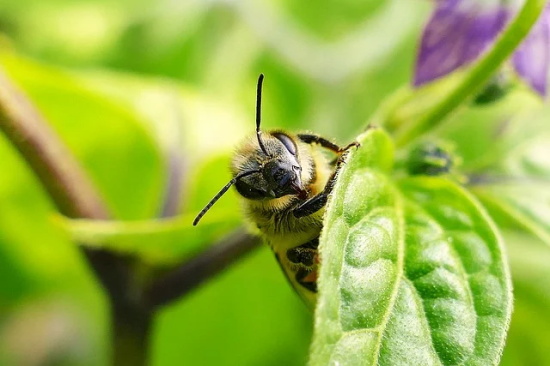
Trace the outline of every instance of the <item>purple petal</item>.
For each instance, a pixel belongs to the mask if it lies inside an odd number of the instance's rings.
[[[542,96],[546,96],[547,90],[548,75],[550,62],[550,6],[547,6],[540,18],[524,41],[516,51],[513,56],[513,65],[519,75],[538,93]]]
[[[414,86],[418,86],[445,75],[474,60],[492,43],[509,19],[511,11],[501,5],[489,6],[485,3],[474,0],[441,0],[437,2],[436,9],[424,30],[422,38],[414,76]]]

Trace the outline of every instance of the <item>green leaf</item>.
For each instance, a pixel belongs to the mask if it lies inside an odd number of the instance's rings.
[[[189,183],[188,194],[183,214],[175,217],[158,219],[123,221],[112,220],[106,221],[84,220],[85,219],[74,220],[63,218],[56,220],[74,241],[87,246],[107,248],[121,253],[137,255],[146,262],[157,264],[171,264],[188,259],[211,245],[229,232],[237,228],[242,221],[238,206],[238,198],[233,189],[227,192],[197,226],[192,226],[193,219],[219,190],[222,183],[230,180],[230,173],[227,168],[228,162],[228,157],[220,157],[206,162],[200,166],[195,167],[196,172]]]
[[[383,173],[391,168],[393,149],[391,142],[383,130],[371,129],[358,139],[361,144],[360,149],[351,152],[347,163],[338,179],[325,219],[325,227],[320,240],[320,250],[323,263],[320,273],[319,284],[320,290],[316,312],[314,336],[310,361],[310,365],[340,364],[376,364],[383,329],[386,325],[389,313],[394,303],[403,265],[403,238],[401,205],[399,195]]]
[[[495,149],[500,152],[494,161],[479,170],[477,181],[473,182],[472,190],[488,207],[501,226],[515,228],[519,227],[533,234],[543,241],[550,245],[550,194],[548,188],[550,184],[550,164],[548,158],[550,151],[550,130],[547,116],[532,120],[516,120],[508,129],[499,143],[495,145]],[[549,109],[543,109],[547,113]]]
[[[238,226],[239,220],[232,218],[233,212],[226,211],[221,213],[210,215],[209,220],[196,227],[192,226],[194,215],[186,215],[165,219],[134,221],[116,221],[72,220],[64,218],[60,218],[62,224],[74,241],[92,247],[100,247],[127,254],[135,254],[147,262],[158,264],[172,264],[183,261],[195,255]]]
[[[392,147],[386,135],[380,130],[369,130],[360,138],[361,148],[350,156],[348,163],[341,173],[328,209],[320,246],[322,264],[319,281],[320,292],[315,317],[315,329],[310,361],[310,365],[451,365],[455,364],[478,365],[496,364],[502,351],[511,311],[511,284],[499,237],[492,222],[477,202],[458,186],[444,178],[411,178],[403,180],[398,187],[391,184],[387,172],[391,166]]]
[[[519,227],[530,232],[549,245],[550,245],[550,193],[548,189],[550,183],[531,183],[529,184],[510,184],[492,185],[489,187],[475,187],[473,190],[478,196],[494,214],[500,225],[511,228]]]
[[[503,100],[481,107],[471,105],[462,112],[450,117],[450,121],[441,128],[437,134],[439,138],[452,141],[456,147],[456,151],[463,159],[462,169],[470,172],[494,163],[502,158],[503,149],[498,147],[514,125],[518,125],[513,135],[517,141],[524,140],[534,131],[527,131],[525,121],[532,125],[533,117],[533,112],[541,108],[540,99],[529,90],[518,88],[511,91]]]
[[[249,366],[304,366],[307,359],[307,350],[311,336],[311,314],[292,289],[273,257],[273,253],[266,245],[240,260],[238,264],[225,271],[212,280],[207,282],[185,297],[182,301],[178,301],[159,312],[155,321],[155,330],[152,341],[151,365],[163,366],[184,365]],[[213,343],[217,352],[211,352]]]
[[[471,108],[461,115],[457,123],[447,125],[440,135],[447,140],[451,140],[457,147],[457,154],[463,158],[462,172],[470,177],[469,187],[484,204],[500,228],[521,229],[527,231],[550,245],[550,199],[547,188],[550,183],[550,160],[546,158],[550,153],[550,107],[540,105],[540,101],[524,90],[516,90],[503,101],[485,108]]]
[[[417,290],[416,299],[422,301],[431,334],[431,341],[440,362],[444,364],[488,365],[497,363],[503,347],[511,312],[512,299],[510,278],[501,240],[495,226],[479,204],[463,189],[451,182],[441,178],[409,178],[400,183],[403,193],[409,200],[406,212],[406,277]]]

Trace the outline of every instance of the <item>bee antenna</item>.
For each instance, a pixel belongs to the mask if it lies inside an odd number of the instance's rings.
[[[256,133],[259,145],[264,154],[268,156],[269,157],[271,156],[267,151],[263,142],[261,138],[261,132],[260,128],[261,120],[261,103],[262,91],[262,87],[264,76],[265,75],[261,74],[260,73],[257,85],[257,93],[256,116]]]
[[[239,174],[229,181],[211,200],[201,211],[196,217],[193,222],[193,226],[196,226],[201,219],[212,206],[226,193],[228,189],[240,179],[251,174],[260,172],[260,170],[248,170],[250,171],[245,171]]]

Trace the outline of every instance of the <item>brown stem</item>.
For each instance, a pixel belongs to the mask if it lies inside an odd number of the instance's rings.
[[[120,303],[114,304],[113,315],[113,331],[114,335],[112,351],[113,366],[121,365],[144,366],[149,364],[149,350],[151,329],[153,312],[145,308],[142,301],[140,304],[136,304],[129,306]]]
[[[49,126],[22,93],[13,86],[4,73],[0,69],[0,128],[26,161],[38,178],[61,213],[71,218],[79,218],[108,219],[107,210],[98,194],[72,155]]]
[[[79,246],[109,297],[113,322],[113,365],[146,365],[148,360],[147,353],[151,322],[154,310],[184,295],[209,278],[215,275],[259,245],[259,239],[239,231],[157,281],[144,294],[143,287],[138,281],[133,268],[135,258],[119,255],[109,251]],[[30,167],[58,210],[67,217],[104,220],[110,217],[103,200],[78,163],[53,130],[21,92],[15,88],[0,67],[0,128]]]
[[[206,280],[219,273],[239,259],[253,250],[259,247],[260,239],[247,233],[240,229],[182,265],[173,270],[163,277],[155,281],[146,293],[150,306],[154,309],[165,305],[183,296],[201,284]]]

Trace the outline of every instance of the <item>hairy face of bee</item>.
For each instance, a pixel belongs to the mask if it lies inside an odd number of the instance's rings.
[[[259,172],[242,178],[237,181],[235,185],[238,192],[244,197],[250,199],[268,199],[279,198],[288,195],[297,195],[302,197],[306,194],[304,190],[301,175],[302,168],[298,160],[297,147],[293,139],[284,133],[276,132],[261,136],[268,156],[264,153],[257,143],[253,143],[254,140],[247,141],[237,153],[238,163],[234,173],[247,170],[255,170]]]

